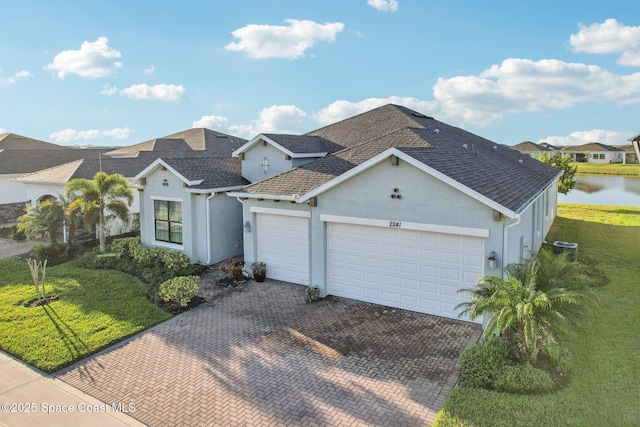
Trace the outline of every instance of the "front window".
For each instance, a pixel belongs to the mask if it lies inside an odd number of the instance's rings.
[[[154,200],[154,207],[155,229],[155,237],[157,241],[161,241],[179,244],[182,244],[182,215],[181,202],[161,200]]]

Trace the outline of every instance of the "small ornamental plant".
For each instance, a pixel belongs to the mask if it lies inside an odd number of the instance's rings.
[[[179,276],[163,282],[160,286],[159,297],[166,302],[176,304],[182,307],[186,307],[194,296],[195,297],[198,291],[198,284],[199,276]]]
[[[229,279],[233,282],[237,282],[244,279],[242,272],[245,263],[244,259],[237,259],[229,258],[220,265],[219,270],[227,274]]]

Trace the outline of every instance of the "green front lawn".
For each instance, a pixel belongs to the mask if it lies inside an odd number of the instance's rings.
[[[628,176],[636,177],[640,175],[640,164],[602,164],[594,163],[578,162],[573,164],[578,165],[577,174],[594,175],[605,175]]]
[[[595,264],[609,278],[609,284],[598,289],[600,304],[593,317],[587,320],[577,335],[568,340],[568,346],[573,356],[575,369],[571,383],[567,387],[552,394],[537,396],[521,396],[478,389],[456,388],[449,396],[438,416],[434,427],[457,426],[640,426],[640,333],[640,208],[561,204],[559,214],[547,239],[550,243],[556,240],[578,242],[578,259]]]
[[[118,271],[90,270],[77,267],[76,261],[48,268],[46,272],[46,293],[57,295],[58,299],[46,305],[29,308],[28,303],[35,298],[35,290],[27,262],[11,260],[0,260],[0,349],[9,353],[46,372],[53,372],[103,348],[167,319],[171,316],[150,302],[145,295],[145,284],[132,276]]]

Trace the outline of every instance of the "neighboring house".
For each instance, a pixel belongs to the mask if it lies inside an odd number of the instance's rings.
[[[18,217],[23,214],[28,201],[26,186],[16,179],[23,175],[84,158],[98,158],[100,152],[105,150],[95,149],[82,149],[66,147],[10,133],[0,134],[0,224],[10,224],[15,223]]]
[[[333,295],[452,318],[457,318],[456,304],[468,301],[468,294],[460,293],[459,289],[472,287],[484,275],[501,275],[506,264],[520,261],[531,251],[539,250],[556,215],[557,181],[562,172],[516,151],[401,106],[388,105],[303,135],[260,135],[235,151],[234,155],[242,160],[242,175],[248,180],[264,179],[228,194],[243,203],[244,256],[248,267],[257,260],[267,264],[267,277],[320,288],[322,295]],[[170,179],[169,169],[160,179]]]
[[[607,163],[622,163],[624,159],[623,151],[619,148],[596,142],[585,144],[579,146],[567,147],[563,149],[563,154],[569,154],[574,162]]]
[[[630,141],[636,156],[636,162],[640,161],[640,134],[628,139],[628,141]]]
[[[64,186],[73,179],[80,178],[92,180],[98,171],[103,171],[108,174],[118,173],[124,175],[132,186],[135,182],[133,178],[152,161],[151,159],[131,158],[112,159],[108,157],[100,159],[82,159],[29,174],[16,178],[16,181],[20,182],[26,187],[27,203],[31,206],[38,206],[42,201],[59,199],[59,195],[64,195]],[[107,235],[115,235],[130,231],[135,224],[135,219],[140,211],[137,191],[135,191],[133,203],[129,209],[130,213],[130,219],[129,224],[124,224],[119,220],[110,221]]]
[[[152,144],[156,149],[169,146],[172,150],[158,152],[157,158],[135,176],[140,191],[141,241],[144,245],[168,248],[183,252],[194,262],[209,264],[234,256],[242,254],[242,206],[237,200],[226,196],[226,192],[238,190],[250,182],[241,176],[241,161],[231,156],[232,152],[244,144],[246,140],[206,129],[193,129],[186,132],[157,140],[138,148],[149,149]],[[179,135],[188,141],[183,144],[167,142],[171,138],[175,139]],[[187,137],[199,136],[201,144]],[[117,155],[122,155],[126,150],[118,150]]]
[[[549,145],[545,146],[541,144],[537,144],[529,141],[525,141],[510,147],[511,148],[521,153],[529,156],[536,159],[540,159],[541,155],[545,153],[549,153],[557,150],[552,149]]]

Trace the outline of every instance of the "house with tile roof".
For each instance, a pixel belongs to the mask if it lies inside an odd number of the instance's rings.
[[[604,163],[623,163],[624,159],[624,154],[622,149],[597,142],[590,143],[571,147],[566,147],[562,150],[563,154],[567,154],[571,156],[572,161],[577,162]]]
[[[456,305],[469,299],[460,289],[471,287],[483,275],[501,275],[506,264],[522,260],[530,252],[540,248],[556,214],[558,181],[561,171],[521,153],[401,106],[387,105],[303,135],[259,135],[232,153],[241,161],[241,175],[252,183],[227,194],[242,203],[243,248],[246,265],[259,261],[267,264],[267,277],[320,288],[322,296],[333,295],[453,318],[457,317]]]
[[[548,145],[537,144],[530,141],[525,141],[510,147],[513,149],[518,151],[523,154],[527,155],[536,159],[540,159],[541,155],[547,153],[552,153],[557,150],[552,148]]]

